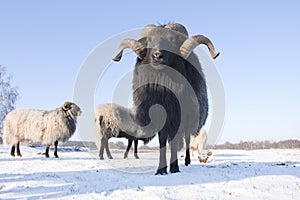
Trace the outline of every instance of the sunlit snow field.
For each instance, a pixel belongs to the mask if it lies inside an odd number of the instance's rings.
[[[235,150],[213,150],[213,154],[209,163],[200,164],[195,154],[192,160],[192,166],[184,167],[184,152],[178,152],[181,173],[154,176],[158,163],[159,153],[154,151],[149,152],[145,151],[139,153],[140,159],[135,159],[131,151],[128,159],[123,159],[123,151],[112,150],[113,160],[98,160],[96,151],[58,151],[60,158],[53,158],[53,152],[50,152],[50,158],[46,159],[41,153],[40,149],[21,146],[22,157],[9,157],[9,147],[0,145],[0,199],[259,199],[300,199],[300,149],[286,150],[255,150],[251,151]]]

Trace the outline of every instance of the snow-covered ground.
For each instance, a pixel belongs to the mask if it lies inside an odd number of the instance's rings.
[[[9,148],[0,145],[0,199],[277,199],[300,199],[300,149],[290,150],[258,150],[252,151],[230,150],[214,150],[211,163],[200,164],[195,156],[192,160],[192,166],[184,166],[184,158],[180,157],[183,153],[179,152],[181,173],[154,176],[158,162],[158,152],[145,152],[139,154],[140,160],[134,159],[132,152],[127,160],[123,160],[123,152],[112,151],[114,159],[101,161],[97,159],[97,152],[81,151],[58,151],[60,158],[55,159],[52,151],[48,160],[39,154],[42,150],[21,146],[22,157],[10,157]]]

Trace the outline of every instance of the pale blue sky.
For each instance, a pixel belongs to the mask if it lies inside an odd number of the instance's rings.
[[[299,139],[300,109],[300,61],[299,56],[300,36],[300,5],[299,1],[213,1],[213,3],[205,3],[198,1],[110,1],[106,3],[99,1],[2,1],[0,3],[0,64],[6,67],[9,74],[13,74],[13,83],[18,86],[21,97],[17,103],[17,107],[48,109],[56,108],[66,100],[72,100],[75,81],[82,64],[94,48],[112,36],[122,32],[142,27],[151,23],[157,23],[179,22],[186,26],[190,34],[202,34],[208,36],[214,43],[217,50],[221,52],[221,56],[214,61],[223,81],[226,98],[226,118],[223,131],[219,143],[227,141],[236,142],[243,140],[264,140]],[[125,65],[119,64],[120,70],[116,70],[111,74],[129,71],[133,69],[133,64]],[[106,102],[106,91],[101,91],[101,97],[96,95],[97,104]],[[112,77],[107,87],[115,84]]]

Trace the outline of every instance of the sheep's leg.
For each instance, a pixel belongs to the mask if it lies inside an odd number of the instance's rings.
[[[113,159],[113,157],[111,155],[108,144],[108,139],[105,140],[105,145],[106,153],[109,159]]]
[[[58,145],[58,141],[56,140],[54,143],[54,155],[57,159],[58,158],[57,149]]]
[[[186,153],[185,160],[185,164],[187,167],[190,163],[191,165],[190,150],[190,146],[189,148],[190,142],[190,136],[188,135],[189,136],[185,136],[186,146]]]
[[[134,155],[136,159],[139,159],[138,152],[137,153],[138,145],[138,141],[136,138],[134,141]]]
[[[20,143],[19,141],[16,145],[17,156],[22,157],[20,150],[20,146],[19,148]]]
[[[171,153],[170,166],[170,171],[171,173],[175,173],[180,172],[179,170],[178,161],[177,154],[178,146],[177,141],[173,141],[176,139],[173,139],[170,144]]]
[[[132,141],[132,139],[128,139],[128,144],[126,150],[124,154],[124,158],[125,160],[128,156],[129,151],[132,146],[133,139]]]
[[[15,145],[12,145],[10,154],[11,154],[12,157],[15,157]]]
[[[49,153],[50,145],[46,145],[45,156],[47,158],[49,158]]]
[[[200,157],[202,152],[202,146],[200,145],[197,146],[198,157]]]
[[[103,153],[104,153],[105,143],[105,139],[106,138],[102,137],[100,143],[99,158],[100,160],[104,160]]]
[[[167,139],[165,134],[160,132],[159,133],[159,139],[160,149],[159,162],[159,166],[155,175],[163,175],[167,174],[167,168],[166,151],[166,145]]]

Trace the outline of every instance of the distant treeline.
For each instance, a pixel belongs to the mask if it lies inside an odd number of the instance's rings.
[[[267,149],[289,149],[300,148],[300,140],[291,139],[289,140],[285,140],[277,142],[263,141],[241,141],[238,143],[234,143],[226,142],[223,144],[219,144],[212,146],[208,146],[208,149],[231,149],[246,150]],[[61,146],[81,147],[85,147],[92,150],[98,149],[97,148],[94,142],[82,141],[66,141],[68,142],[58,144]],[[109,148],[114,149],[126,149],[127,143],[125,145],[122,141],[121,141],[114,142],[109,142]],[[156,146],[152,147],[143,145],[143,142],[139,142],[139,149],[146,150],[157,150],[160,148]],[[0,144],[2,144],[2,139],[0,136]]]
[[[211,149],[230,149],[247,150],[266,149],[287,149],[300,148],[300,140],[297,140],[291,139],[289,140],[285,140],[277,142],[263,141],[240,141],[239,143],[235,143],[225,142],[224,144],[220,144],[208,147]]]
[[[291,139],[289,140],[285,140],[277,142],[263,141],[241,141],[238,143],[234,143],[226,142],[223,144],[219,144],[212,146],[208,146],[208,149],[234,149],[245,150],[266,149],[287,149],[300,148],[300,140],[295,140]],[[94,142],[76,141],[68,141],[61,145],[62,146],[83,147],[84,147],[88,148],[92,150],[97,149],[97,148]],[[109,148],[114,149],[122,149],[122,150],[126,149],[127,143],[125,145],[122,141],[119,141],[115,142],[109,142]],[[157,150],[160,148],[156,146],[152,147],[143,145],[143,142],[139,141],[139,149],[146,150]]]

